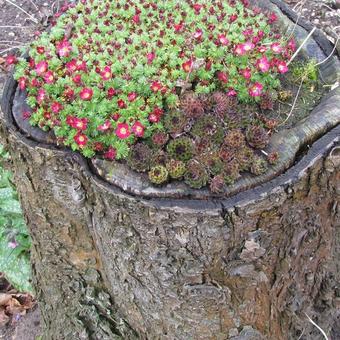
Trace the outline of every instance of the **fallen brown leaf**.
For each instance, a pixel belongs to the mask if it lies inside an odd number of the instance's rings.
[[[12,295],[11,294],[1,293],[0,294],[0,306],[6,306],[11,298],[12,298]]]
[[[7,314],[6,316],[5,309],[4,311],[1,307],[0,310],[0,327],[3,327],[4,326],[9,322],[10,318]]]

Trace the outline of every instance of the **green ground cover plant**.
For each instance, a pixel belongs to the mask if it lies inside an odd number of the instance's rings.
[[[12,285],[20,291],[32,292],[32,287],[30,282],[31,272],[29,258],[30,244],[31,244],[26,225],[23,218],[21,208],[15,188],[12,181],[12,174],[1,166],[0,161],[0,272],[3,272]],[[9,157],[0,144],[0,160]]]

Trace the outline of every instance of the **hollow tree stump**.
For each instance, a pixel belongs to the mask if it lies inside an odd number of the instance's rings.
[[[313,334],[313,328],[306,323],[305,312],[328,331],[336,324],[336,283],[339,234],[339,208],[337,201],[340,190],[339,183],[340,147],[335,145],[339,142],[340,127],[333,129],[311,147],[308,153],[293,167],[283,175],[263,186],[221,201],[175,200],[147,200],[129,195],[109,185],[91,173],[83,158],[78,155],[27,139],[13,126],[7,131],[2,123],[2,135],[11,152],[16,182],[27,223],[33,240],[32,257],[34,281],[46,328],[45,339],[112,339],[116,338],[181,339],[228,339],[235,335],[234,339],[295,339],[303,329],[306,336]]]
[[[340,177],[339,115],[321,127],[321,137],[303,153],[299,144],[299,159],[280,175],[251,189],[239,190],[229,197],[207,199],[206,195],[194,197],[170,197],[123,189],[135,187],[135,182],[110,184],[99,175],[97,163],[87,161],[79,155],[55,146],[49,136],[33,133],[13,118],[13,108],[20,104],[15,82],[10,79],[5,89],[0,126],[2,141],[10,151],[18,191],[32,239],[32,259],[33,277],[45,327],[44,339],[232,339],[236,340],[265,339],[318,339],[319,331],[307,321],[306,313],[329,334],[339,334],[338,314],[339,300],[339,209]],[[320,112],[329,113],[340,97],[338,92],[333,94]],[[313,140],[305,138],[304,146]]]

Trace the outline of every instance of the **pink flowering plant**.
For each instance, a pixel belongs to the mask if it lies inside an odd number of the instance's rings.
[[[27,90],[27,101],[33,111],[28,115],[30,123],[44,129],[53,129],[59,143],[81,152],[85,157],[92,157],[97,154],[111,160],[127,159],[135,145],[144,144],[148,147],[155,144],[171,153],[169,143],[184,134],[189,134],[196,151],[203,138],[194,137],[183,128],[176,129],[168,115],[177,110],[182,110],[192,126],[205,115],[210,117],[208,96],[214,99],[217,106],[229,100],[230,106],[236,108],[237,104],[259,104],[264,98],[268,101],[271,93],[280,86],[279,76],[288,71],[287,63],[296,49],[294,41],[283,39],[275,25],[277,16],[249,6],[248,0],[210,1],[196,0],[175,1],[123,0],[110,1],[82,0],[76,4],[65,5],[57,16],[49,33],[42,33],[31,45],[28,59],[10,60],[16,67],[15,77],[21,90]],[[246,135],[245,127],[237,126]],[[219,120],[224,118],[215,110]],[[229,130],[225,129],[222,134],[227,135]],[[173,159],[181,158],[173,154]]]

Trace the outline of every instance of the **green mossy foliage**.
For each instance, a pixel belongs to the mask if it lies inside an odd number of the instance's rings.
[[[0,272],[5,273],[6,278],[20,291],[32,292],[32,287],[30,281],[31,275],[31,271],[29,259],[30,242],[30,238],[23,218],[21,209],[17,194],[13,185],[11,173],[0,166]],[[0,159],[8,156],[0,144]]]

